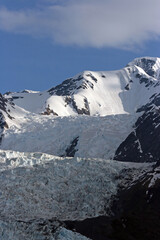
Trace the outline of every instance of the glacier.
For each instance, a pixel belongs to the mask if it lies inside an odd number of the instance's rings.
[[[92,234],[81,231],[76,227],[77,221],[86,227],[85,220],[91,221],[100,217],[105,217],[107,223],[121,216],[120,221],[126,228],[127,224],[122,213],[129,219],[128,206],[125,199],[128,199],[130,206],[135,205],[140,200],[146,208],[151,205],[153,210],[157,203],[160,178],[159,158],[160,140],[160,58],[143,57],[135,59],[124,68],[116,71],[84,71],[71,78],[64,81],[60,84],[42,92],[38,91],[26,90],[19,92],[8,92],[0,96],[0,235],[1,240],[19,240],[23,238],[27,240],[31,239],[38,240],[53,240],[92,239]],[[68,227],[66,221],[71,221],[74,227]],[[119,210],[114,209],[115,203]],[[133,203],[134,197],[138,197]],[[97,225],[92,227],[96,229]]]

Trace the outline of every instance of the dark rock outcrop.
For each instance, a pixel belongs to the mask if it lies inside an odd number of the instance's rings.
[[[7,108],[7,103],[9,103],[7,99],[2,96],[4,95],[0,94],[0,143],[1,143],[3,135],[4,135],[4,130],[8,128],[8,123],[7,125],[6,119],[4,115],[4,113],[6,114],[8,118],[13,119],[13,117],[9,114],[9,110]],[[12,107],[14,106],[12,105],[14,104],[10,103]]]
[[[82,108],[78,108],[78,107],[74,98],[75,97],[67,96],[65,97],[66,107],[67,105],[71,105],[71,107],[80,115],[84,115],[82,114],[86,115],[90,115],[90,111],[89,104],[87,98],[85,98],[83,99],[84,103],[84,107]]]
[[[87,219],[82,221],[66,221],[65,224],[68,229],[73,230],[82,234],[83,235],[88,237],[93,240],[155,240],[160,239],[160,209],[159,205],[160,199],[160,180],[158,179],[152,187],[148,188],[150,178],[148,173],[143,178],[136,182],[129,188],[123,189],[125,190],[120,190],[112,206],[112,211],[114,212],[114,216],[109,217],[107,216],[102,216],[94,218]]]
[[[130,64],[126,66],[129,66],[133,64],[133,63],[137,66],[142,68],[149,76],[157,78],[157,74],[154,69],[155,68],[153,68],[156,63],[156,60],[153,58],[149,58],[146,57],[142,58],[138,58],[133,61],[134,62],[128,63]]]
[[[94,83],[97,83],[98,80],[95,78],[93,74],[89,73],[85,76],[90,77],[90,80],[87,79],[83,74],[78,76],[77,78],[70,78],[64,81],[60,84],[55,87],[52,88],[47,91],[51,94],[50,95],[66,96],[70,96],[74,94],[77,90],[82,89],[87,89],[89,88],[94,89]]]
[[[70,144],[70,145],[65,151],[65,156],[70,157],[74,157],[75,154],[77,150],[76,147],[78,143],[79,137],[77,137],[74,139],[73,140]]]
[[[151,162],[160,161],[160,94],[158,94],[153,97],[152,97],[150,102],[136,111],[139,111],[137,112],[144,111],[143,115],[136,121],[134,129],[129,135],[120,145],[116,151],[114,159],[117,160],[121,161],[142,162]]]
[[[54,111],[51,109],[50,110],[50,106],[48,105],[43,113],[40,114],[45,115],[51,115],[51,114],[55,116],[58,116],[58,114]]]

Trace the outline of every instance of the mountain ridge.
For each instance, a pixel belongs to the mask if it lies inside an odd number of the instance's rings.
[[[20,93],[10,93],[3,95],[7,98],[10,98],[12,102],[13,102],[28,111],[39,113],[45,111],[48,107],[59,116],[65,116],[81,114],[92,115],[97,115],[95,114],[104,115],[123,113],[129,111],[130,106],[126,110],[124,105],[128,100],[127,95],[127,91],[132,90],[138,93],[137,88],[139,89],[143,88],[145,83],[146,88],[143,89],[141,94],[149,94],[144,90],[152,87],[153,94],[156,92],[152,86],[159,85],[159,80],[157,80],[153,77],[148,75],[143,69],[138,66],[135,66],[134,61],[131,65],[131,63],[125,68],[121,70],[108,72],[105,71],[101,72],[85,71],[76,75],[72,78],[66,80],[60,84],[46,91],[42,92],[23,91]],[[141,101],[134,106],[138,108],[137,104],[141,105],[146,103]],[[130,110],[134,111],[133,106]],[[129,99],[131,103],[131,100],[133,103],[133,99]],[[28,96],[32,100],[29,101]],[[36,107],[33,107],[33,102]],[[147,98],[145,101],[149,100]],[[157,61],[159,62],[159,58]]]

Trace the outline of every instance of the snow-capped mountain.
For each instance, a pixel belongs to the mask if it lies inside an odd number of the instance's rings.
[[[147,103],[150,97],[160,89],[158,66],[160,65],[160,60],[152,58],[156,65],[152,64],[152,68],[149,64],[151,60],[147,58],[146,60],[148,64],[143,64],[144,58],[137,60],[137,65],[135,60],[122,70],[109,72],[104,71],[100,72],[85,71],[71,78],[66,80],[59,85],[43,92],[35,92],[27,90],[17,93],[8,93],[4,95],[6,98],[10,99],[13,103],[29,112],[49,115],[50,114],[57,116],[74,116],[80,114],[95,116],[98,115],[103,116],[121,114],[133,114],[141,106]],[[142,64],[140,64],[140,60],[141,60]]]
[[[8,92],[0,96],[0,212],[0,240],[20,240],[23,235],[24,239],[44,240],[101,239],[134,239],[159,239],[160,235],[156,235],[160,222],[156,220],[156,225],[152,227],[153,232],[147,234],[147,226],[152,225],[151,221],[145,220],[152,208],[153,218],[157,219],[156,208],[160,199],[158,192],[160,181],[160,76],[160,58],[143,57],[133,60],[123,69],[109,72],[105,71],[98,72],[84,71],[54,87],[42,92],[29,90],[18,92]],[[134,226],[142,228],[143,235],[138,238],[137,231],[133,232]],[[145,222],[145,227],[140,223]],[[135,223],[137,218],[139,225]]]
[[[95,157],[110,159],[114,158],[123,161],[133,160],[128,158],[129,155],[134,156],[135,161],[149,161],[154,159],[154,153],[149,151],[148,144],[145,150],[140,142],[144,140],[137,138],[132,138],[138,149],[136,157],[133,149],[134,154],[126,153],[126,146],[121,144],[127,139],[128,144],[129,135],[134,135],[135,131],[134,125],[140,123],[139,117],[143,115],[149,114],[149,107],[143,107],[155,102],[160,91],[159,69],[160,63],[160,58],[139,58],[130,63],[125,68],[118,71],[106,72],[107,71],[97,72],[86,71],[71,78],[66,80],[59,85],[43,92],[38,92],[27,90],[17,93],[7,93],[2,96],[8,104],[2,111],[5,120],[3,120],[9,127],[9,129],[3,129],[4,135],[1,145],[1,149],[32,152],[36,151],[43,152],[60,156]],[[154,123],[156,134],[153,134],[157,137],[159,129],[155,121]],[[156,153],[159,146],[159,142],[154,148]],[[143,151],[146,157],[141,157]],[[8,111],[12,119],[7,116]],[[132,148],[129,146],[130,153]],[[141,125],[145,126],[143,122]]]

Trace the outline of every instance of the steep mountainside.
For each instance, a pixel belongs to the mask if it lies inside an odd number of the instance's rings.
[[[144,106],[143,106],[138,110],[139,112],[143,111],[144,112],[142,116],[138,118],[138,119],[135,124],[135,126],[133,130],[125,140],[121,143],[116,152],[114,159],[122,161],[141,162],[145,162],[160,161],[160,94],[157,94],[152,96],[149,103]]]
[[[0,94],[0,143],[2,140],[3,134],[5,130],[9,128],[9,124],[14,118],[15,117],[11,116],[12,112],[11,114],[11,108],[13,111],[14,107],[14,103],[12,103],[9,101],[4,97]]]

